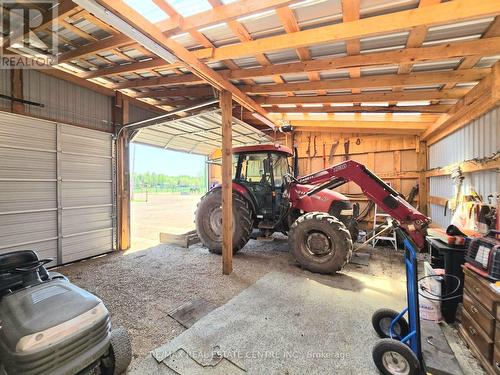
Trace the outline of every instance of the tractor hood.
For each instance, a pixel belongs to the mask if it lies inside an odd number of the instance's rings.
[[[304,211],[305,212],[319,211],[328,213],[332,203],[339,201],[349,202],[349,198],[342,194],[328,189],[325,189],[309,197],[303,197],[307,192],[315,186],[312,185],[299,184],[295,185],[292,185],[290,192],[290,199],[294,207]]]

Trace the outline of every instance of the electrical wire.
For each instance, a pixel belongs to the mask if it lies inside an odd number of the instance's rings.
[[[455,275],[451,274],[445,274],[441,275],[430,275],[424,276],[418,279],[417,283],[419,287],[418,292],[419,295],[429,300],[434,301],[447,301],[462,297],[462,294],[457,295],[453,296],[459,289],[461,285],[460,278]],[[449,277],[456,280],[457,284],[454,290],[444,295],[435,294],[423,287],[421,281],[428,278],[441,278],[445,279]],[[428,294],[428,295],[424,295],[424,294],[419,292],[421,290]],[[437,298],[432,298],[432,297],[436,297]],[[431,297],[427,296],[430,295]]]

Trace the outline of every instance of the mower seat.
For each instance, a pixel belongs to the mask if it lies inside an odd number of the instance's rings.
[[[39,259],[36,253],[31,250],[21,250],[23,251],[18,251],[0,254],[0,297],[9,292],[23,287],[23,276],[24,275],[10,272],[8,271],[18,267],[22,267],[27,264],[33,262],[38,261]],[[47,271],[44,267],[40,267],[38,271],[41,280],[45,281],[49,279],[49,275]]]

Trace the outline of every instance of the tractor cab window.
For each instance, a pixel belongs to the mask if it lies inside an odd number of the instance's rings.
[[[236,175],[237,180],[253,183],[270,183],[270,170],[268,166],[268,155],[259,153],[251,154],[240,155],[239,157],[242,158],[241,163],[241,169],[239,175],[240,176]],[[236,169],[236,174],[239,173]]]
[[[283,177],[285,174],[290,172],[288,161],[286,156],[285,155],[277,154],[272,154],[273,173],[274,177],[274,185],[277,187],[281,187],[283,184]]]

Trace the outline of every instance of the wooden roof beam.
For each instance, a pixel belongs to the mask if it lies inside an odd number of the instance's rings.
[[[355,56],[348,56],[329,59],[310,60],[302,62],[272,65],[264,67],[217,71],[226,78],[235,79],[241,79],[292,73],[309,72],[315,72],[323,70],[345,69],[351,67],[357,67],[391,65],[395,63],[412,63],[468,56],[479,57],[500,54],[500,37],[450,43],[429,47],[400,49],[393,51],[372,53]],[[132,72],[156,68],[182,67],[184,63],[166,65],[163,59],[156,58],[146,61],[122,65],[112,68],[105,68],[89,72],[81,73],[80,77],[89,78]],[[198,79],[192,75],[193,81]]]
[[[417,62],[445,59],[467,56],[491,56],[500,53],[500,37],[492,38],[443,44],[434,46],[417,48],[408,48],[384,52],[378,52],[354,56],[346,56],[329,59],[324,59],[312,60],[303,62],[279,64],[268,67],[243,69],[235,71],[224,71],[220,73],[226,77],[232,79],[238,79],[262,76],[269,76],[275,74],[287,74],[298,73],[306,71],[314,71],[343,69],[351,67],[361,67],[391,65],[396,63]]]
[[[405,74],[374,75],[357,78],[324,80],[313,82],[287,83],[283,84],[247,85],[239,87],[245,92],[257,94],[308,91],[350,89],[358,89],[384,87],[396,87],[426,85],[441,84],[449,82],[473,82],[481,80],[491,72],[490,68],[485,68],[481,69],[474,69],[455,71],[426,72]]]
[[[500,37],[500,16],[497,16],[494,20],[490,26],[482,36],[483,40],[485,38]],[[468,69],[474,67],[478,63],[482,56],[466,56],[460,63],[457,69],[461,70],[462,69]],[[444,89],[454,88],[454,83],[451,83],[444,86]]]
[[[348,22],[355,21],[359,20],[360,16],[360,0],[342,0],[343,22]],[[360,39],[346,40],[346,51],[348,56],[356,55],[360,55]],[[348,67],[350,78],[359,78],[361,75],[361,71],[360,67]],[[361,92],[359,88],[352,88],[351,92],[354,94],[358,94]]]
[[[192,72],[214,87],[219,90],[226,90],[232,93],[234,100],[248,109],[256,112],[265,117],[269,114],[257,103],[251,98],[242,92],[235,86],[215,71],[207,66],[194,56],[194,54],[173,40],[166,37],[159,28],[150,22],[140,14],[127,5],[123,1],[105,0],[100,1],[109,9],[124,19],[133,27],[147,35],[155,42],[175,54],[177,58],[183,61],[188,65]]]
[[[356,122],[387,122],[390,127],[392,123],[397,126],[400,123],[421,123],[430,125],[436,121],[439,116],[438,114],[406,114],[380,113],[376,114],[370,113],[335,113],[316,115],[313,116],[309,114],[295,114],[294,113],[281,115],[277,114],[273,116],[277,119],[292,121],[333,121]]]
[[[283,6],[287,6],[291,4],[299,2],[299,0],[239,0],[239,1],[228,4],[187,17],[181,19],[177,18],[160,21],[157,25],[161,31],[167,33],[179,30],[187,31],[194,30],[223,22],[227,22],[254,13],[261,12]]]
[[[116,75],[129,73],[134,72],[148,71],[152,69],[164,69],[166,70],[176,68],[184,67],[186,65],[183,63],[171,64],[160,58],[151,58],[153,59],[128,64],[124,64],[115,66],[110,68],[104,68],[96,70],[80,73],[79,76],[83,78],[88,79],[106,76]]]
[[[255,99],[256,102],[264,105],[295,104],[317,104],[340,103],[359,103],[401,101],[417,101],[439,99],[460,99],[470,90],[466,89],[456,89],[444,90],[440,91],[436,90],[418,90],[398,92],[382,92],[339,95],[315,96],[274,97],[259,97]]]
[[[475,0],[457,0],[430,6],[366,18],[355,21],[335,24],[288,34],[274,36],[237,44],[193,51],[197,58],[204,59],[221,60],[242,57],[279,50],[300,48],[318,44],[343,40],[349,40],[407,30],[413,27],[425,25],[429,26],[491,16],[500,13],[500,2],[496,0],[483,0],[479,2]]]
[[[182,18],[181,16],[171,17],[157,24],[158,27],[167,35],[167,31],[180,30],[188,31],[191,29],[196,29],[237,18],[247,14],[253,13],[270,9],[282,5],[286,5],[299,1],[297,0],[262,0],[258,1],[250,0],[240,0],[240,1],[222,6],[216,10],[205,11],[189,17]],[[90,54],[104,51],[135,43],[133,40],[124,35],[117,35],[80,48],[62,55],[59,61],[63,62],[86,56]]]
[[[186,74],[184,75],[172,75],[159,77],[140,79],[132,80],[119,83],[113,85],[112,88],[115,89],[125,89],[147,87],[164,86],[184,84],[202,84],[206,82],[203,79],[193,74]]]
[[[440,117],[423,135],[423,139],[428,141],[428,145],[434,143],[471,122],[478,117],[500,104],[500,62],[497,62],[494,66],[490,75],[485,78],[452,107],[448,112]],[[442,90],[444,91],[455,90],[455,89]]]
[[[352,106],[336,106],[322,105],[324,106],[304,107],[273,107],[269,109],[270,114],[277,113],[333,113],[356,112],[379,113],[396,113],[400,112],[407,113],[415,112],[420,113],[446,113],[453,105],[432,105],[410,106],[362,106],[358,105]]]
[[[428,31],[428,26],[423,25],[412,28],[409,33],[406,45],[407,48],[414,48],[421,47],[426,39]],[[400,74],[405,74],[411,72],[413,64],[409,63],[404,63],[399,65],[398,72]],[[419,8],[426,7],[432,5],[439,4],[442,0],[419,0]]]
[[[174,97],[185,97],[183,96],[194,97],[207,96],[214,95],[214,90],[211,86],[206,86],[202,87],[199,86],[190,88],[185,87],[168,89],[169,90],[158,90],[143,92],[139,92],[130,95],[136,98],[151,98]]]
[[[424,123],[406,122],[390,123],[383,121],[378,122],[372,121],[368,122],[358,121],[341,121],[319,120],[293,120],[289,123],[294,127],[296,131],[309,131],[313,132],[317,131],[363,133],[374,133],[397,134],[413,134],[417,135],[423,133],[429,125]]]

